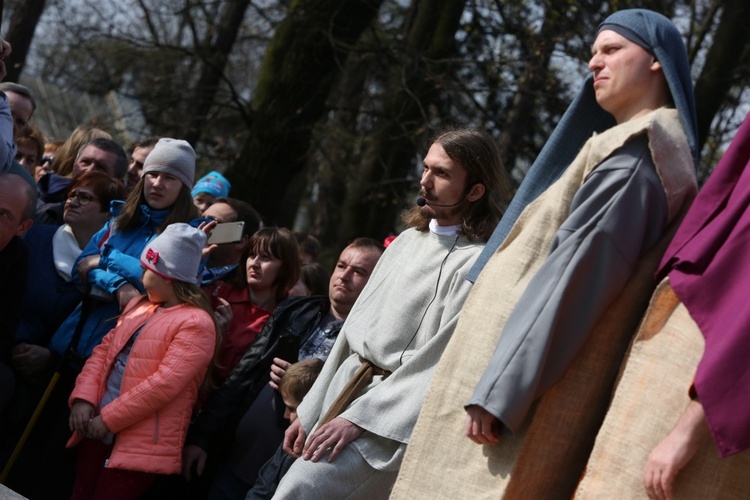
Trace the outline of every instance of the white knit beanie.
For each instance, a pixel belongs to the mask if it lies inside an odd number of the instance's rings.
[[[157,143],[145,159],[141,177],[149,172],[162,172],[170,174],[177,178],[190,189],[192,189],[194,180],[196,155],[192,147],[187,141],[169,138],[162,138]]]
[[[198,273],[203,251],[207,238],[204,232],[185,223],[175,223],[169,225],[163,232],[149,243],[142,252],[140,259],[141,264],[146,268],[165,278],[199,285]]]

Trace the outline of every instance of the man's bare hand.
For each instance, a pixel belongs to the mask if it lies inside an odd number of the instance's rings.
[[[202,448],[196,445],[186,444],[183,450],[183,458],[182,473],[184,478],[188,481],[192,481],[194,471],[195,473],[195,478],[202,476],[207,459],[207,452]]]
[[[198,227],[198,229],[203,231],[206,235],[207,239],[210,238],[212,230],[218,225],[218,221],[214,220],[209,222],[201,222]],[[212,251],[219,246],[215,244],[210,245],[206,244],[202,250],[202,255],[201,259],[203,260],[207,259],[209,255]]]
[[[643,474],[643,484],[650,499],[673,499],[672,490],[673,482],[680,471],[693,457],[704,440],[710,436],[702,406],[698,401],[691,401],[675,427],[650,453]]]
[[[233,315],[230,304],[228,301],[220,297],[218,299],[221,304],[217,305],[214,311],[214,317],[222,333],[226,333],[226,332],[230,325],[233,318]]]
[[[28,379],[44,372],[49,364],[52,356],[50,350],[45,347],[33,344],[29,344],[21,342],[13,347],[11,351],[12,355],[12,362],[15,369]]]
[[[100,261],[100,257],[99,253],[94,255],[91,255],[80,260],[77,266],[77,269],[81,282],[86,285],[88,278],[88,272],[94,269],[98,268]]]
[[[320,427],[313,433],[305,446],[302,457],[305,460],[310,460],[315,463],[321,458],[330,450],[327,461],[330,463],[334,461],[344,446],[356,439],[363,434],[364,429],[342,417],[337,417]]]
[[[306,438],[306,434],[298,417],[290,426],[289,426],[285,432],[283,444],[283,449],[286,453],[295,458],[299,458],[302,454]]]
[[[127,305],[133,298],[141,295],[140,291],[132,285],[128,283],[123,285],[119,288],[115,292],[121,311],[124,310]]]
[[[270,373],[271,381],[270,379],[269,385],[274,389],[278,391],[280,382],[287,370],[291,365],[291,363],[280,358],[274,358]]]
[[[496,417],[481,407],[476,405],[471,405],[466,410],[468,414],[466,424],[466,436],[476,443],[483,445],[493,445],[499,443],[499,432],[500,422]]]

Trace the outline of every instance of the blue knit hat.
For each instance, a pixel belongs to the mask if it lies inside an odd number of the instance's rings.
[[[589,75],[585,80],[581,89],[568,108],[532,165],[495,230],[466,278],[474,283],[486,263],[503,242],[523,210],[561,176],[575,158],[585,143],[593,134],[602,132],[616,125],[615,119],[598,105],[593,86],[593,75]],[[629,9],[612,14],[600,25],[598,31],[611,28],[640,46],[648,46],[661,65],[693,155],[694,162],[697,163],[697,123],[694,98],[686,49],[678,30],[669,19],[658,13],[643,9]]]
[[[231,185],[227,179],[220,173],[216,171],[212,171],[197,181],[191,193],[193,197],[200,193],[206,193],[218,198],[228,196],[231,188]]]

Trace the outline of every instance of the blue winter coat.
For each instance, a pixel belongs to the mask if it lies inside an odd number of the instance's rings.
[[[94,235],[76,261],[76,266],[81,259],[98,253],[100,257],[99,267],[88,272],[87,283],[105,299],[96,301],[86,319],[79,342],[75,348],[77,354],[88,357],[107,332],[115,326],[117,317],[120,313],[119,304],[114,295],[117,289],[127,283],[132,285],[142,292],[140,256],[147,243],[156,236],[157,229],[172,209],[154,210],[146,205],[141,205],[141,221],[137,228],[122,232],[114,229],[114,221],[125,202],[113,201],[110,210],[112,217],[99,232]],[[72,339],[75,330],[81,316],[81,304],[68,317],[53,335],[50,346],[56,354],[63,355]],[[75,282],[80,279],[75,269],[73,275]]]

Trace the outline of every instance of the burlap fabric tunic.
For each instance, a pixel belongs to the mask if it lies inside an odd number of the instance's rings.
[[[665,278],[656,290],[622,369],[612,403],[598,435],[583,478],[576,491],[575,499],[597,499],[615,496],[619,499],[644,498],[643,473],[648,454],[674,427],[690,400],[688,391],[704,349],[704,338],[700,330]],[[678,499],[741,499],[750,497],[750,452],[746,451],[727,458],[720,457],[713,440],[708,439],[702,445],[694,457],[676,477],[673,487],[674,497]]]

